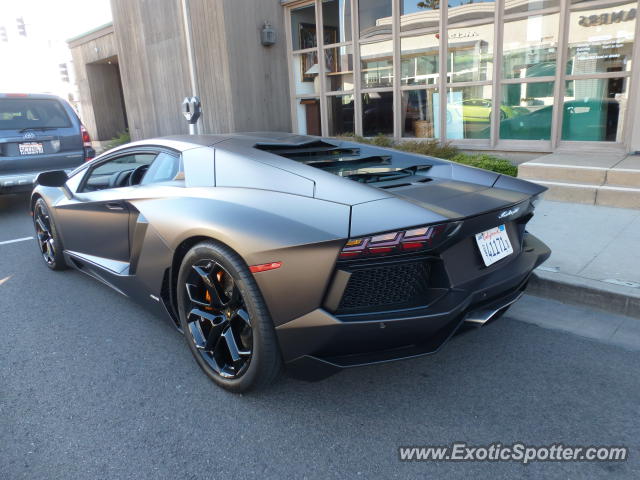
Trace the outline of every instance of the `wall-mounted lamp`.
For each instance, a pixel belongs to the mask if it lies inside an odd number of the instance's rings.
[[[265,21],[263,27],[261,31],[261,44],[264,46],[270,46],[276,44],[276,34],[275,30],[268,21]]]

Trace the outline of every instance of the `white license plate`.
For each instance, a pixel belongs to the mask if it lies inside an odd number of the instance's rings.
[[[43,154],[44,152],[42,143],[34,142],[29,142],[23,143],[18,144],[20,155],[28,155]]]
[[[508,236],[505,225],[501,225],[492,229],[476,234],[475,238],[483,259],[485,266],[489,266],[513,253],[513,249]]]

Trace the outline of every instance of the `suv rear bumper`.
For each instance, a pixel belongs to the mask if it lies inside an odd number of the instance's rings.
[[[6,175],[0,176],[0,193],[7,193],[25,191],[29,191],[33,189],[33,185],[38,173],[24,173],[26,174]]]
[[[321,379],[346,368],[414,357],[436,353],[467,319],[481,325],[490,320],[497,312],[515,302],[525,289],[532,271],[550,256],[550,249],[542,242],[531,234],[525,234],[522,251],[514,261],[476,280],[450,290],[437,301],[425,308],[399,318],[369,319],[354,321],[345,321],[323,309],[316,309],[308,314],[281,325],[276,328],[284,360],[289,372],[296,377],[311,380]]]
[[[31,172],[11,174],[4,175],[0,175],[0,193],[13,193],[30,191],[33,189],[35,180],[40,171],[35,172]],[[68,168],[63,169],[68,173],[69,173],[74,169]],[[51,166],[53,167],[42,171],[56,170],[55,166]]]

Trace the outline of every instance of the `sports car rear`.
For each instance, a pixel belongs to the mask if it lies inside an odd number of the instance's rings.
[[[517,300],[525,288],[533,269],[546,260],[550,254],[549,248],[525,229],[526,222],[531,218],[531,207],[522,203],[519,213],[506,220],[499,217],[505,210],[494,211],[454,224],[453,234],[436,247],[405,252],[401,243],[392,251],[367,255],[360,258],[339,258],[321,308],[277,328],[285,359],[291,371],[307,378],[319,378],[334,373],[342,368],[411,357],[436,352],[466,320],[478,324],[486,323],[495,314]],[[514,252],[486,267],[475,234],[503,225]]]
[[[353,150],[345,146],[328,153],[326,145],[281,149],[278,154],[376,188],[385,194],[380,198],[351,205],[350,236],[336,255],[335,267],[321,306],[308,314],[276,327],[289,370],[303,377],[321,378],[342,368],[411,357],[436,352],[465,321],[481,325],[517,300],[526,286],[532,271],[550,256],[549,248],[525,230],[533,214],[534,204],[544,188],[493,173],[449,164],[443,166],[440,161],[378,149]]]

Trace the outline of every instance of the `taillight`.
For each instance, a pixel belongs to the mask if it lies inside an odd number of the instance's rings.
[[[86,129],[83,125],[80,125],[82,138],[84,154],[84,158],[85,162],[93,159],[95,155],[95,151],[92,147],[90,135]]]
[[[350,259],[365,256],[394,253],[399,253],[424,249],[431,249],[436,247],[453,234],[460,226],[462,222],[451,222],[451,223],[419,227],[406,230],[393,232],[358,238],[350,239],[347,241],[339,256],[340,259]]]
[[[91,139],[89,134],[85,127],[81,124],[81,131],[83,143],[83,146],[87,147],[91,147]]]

